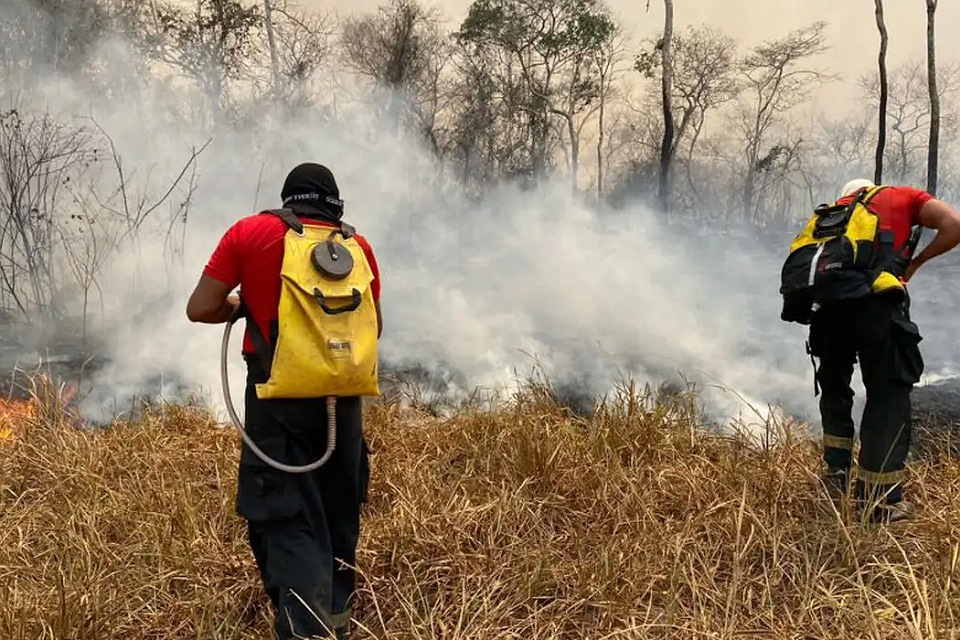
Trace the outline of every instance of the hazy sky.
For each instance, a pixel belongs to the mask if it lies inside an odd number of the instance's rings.
[[[873,0],[675,0],[675,18],[677,29],[683,29],[686,25],[707,23],[718,27],[748,46],[818,20],[827,21],[830,50],[819,63],[853,78],[858,74],[875,72],[878,38],[875,25]],[[890,65],[925,56],[926,17],[924,0],[886,0],[885,13],[890,39],[888,56]],[[655,36],[663,26],[663,0],[651,0],[650,12],[645,11],[647,0],[607,0],[608,5],[631,35],[631,45],[646,37]],[[951,27],[960,23],[960,1],[946,0],[941,2],[937,14],[938,62],[957,61],[960,56],[960,44]],[[333,8],[342,13],[374,10],[381,0],[300,0],[306,7]],[[470,4],[470,0],[436,0],[433,4],[449,18],[451,27],[458,25]],[[831,93],[842,89],[842,85],[831,88]]]

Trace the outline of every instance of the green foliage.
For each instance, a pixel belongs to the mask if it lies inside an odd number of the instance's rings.
[[[641,49],[635,58],[634,69],[644,77],[648,79],[658,78],[661,70],[662,51],[664,44],[663,38],[659,38],[650,49]],[[676,51],[681,48],[681,36],[675,36],[673,40],[674,47]]]
[[[471,6],[467,16],[454,37],[459,44],[477,47],[495,47],[517,54],[531,50],[546,58],[567,59],[581,52],[596,50],[609,40],[616,31],[616,25],[603,5],[596,0],[537,0],[533,2],[521,2],[517,0],[477,0]]]
[[[617,31],[617,25],[599,0],[535,0],[531,2],[516,0],[475,0],[454,39],[458,44],[478,54],[498,52],[514,59],[522,70],[513,88],[521,88],[529,94],[524,100],[527,108],[539,111],[560,110],[567,114],[576,113],[593,103],[600,95],[600,81],[592,62],[603,55],[604,47],[610,43]],[[508,68],[501,71],[504,77],[512,75]]]

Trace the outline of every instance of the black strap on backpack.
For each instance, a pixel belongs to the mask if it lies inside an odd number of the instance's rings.
[[[249,332],[256,356],[266,376],[269,376],[272,366],[272,362],[274,351],[265,338],[259,326],[252,317],[246,304],[243,300],[241,291],[240,298],[240,304],[228,322],[234,323],[241,318],[246,319],[246,327]],[[275,329],[272,333],[276,334],[276,327],[272,327]],[[274,345],[276,338],[274,334]]]
[[[279,209],[267,210],[262,213],[276,215],[291,229],[297,233],[302,234],[304,230],[304,226],[299,217],[313,218],[334,224],[344,238],[349,238],[356,234],[355,228],[341,220],[334,220],[327,216],[323,215],[299,215],[291,209],[283,208]]]
[[[919,224],[913,226],[909,235],[900,251],[895,254],[892,268],[896,270],[893,273],[899,277],[903,275],[912,259],[923,234],[923,226]]]

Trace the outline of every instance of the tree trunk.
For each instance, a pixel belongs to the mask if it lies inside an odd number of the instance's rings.
[[[756,191],[756,182],[757,176],[756,161],[752,161],[747,170],[741,196],[742,222],[746,224],[754,220],[755,211],[754,204],[754,199]]]
[[[883,0],[875,0],[875,12],[877,28],[880,36],[880,44],[878,58],[879,88],[880,92],[878,115],[878,134],[875,159],[874,184],[881,184],[883,177],[883,167],[886,138],[886,125],[888,90],[888,81],[886,63],[886,58],[888,46],[888,34],[884,20],[883,5]]]
[[[272,19],[272,9],[271,0],[264,0],[264,24],[267,37],[271,60],[272,82],[275,86],[279,79],[279,61]]]
[[[937,83],[937,74],[935,54],[935,16],[938,0],[926,0],[927,12],[927,56],[928,86],[930,105],[930,122],[928,148],[927,179],[926,189],[929,194],[936,195],[938,184],[938,165],[940,118],[940,100]]]
[[[675,129],[672,110],[673,61],[672,55],[673,19],[673,0],[664,0],[665,14],[662,53],[662,100],[664,127],[660,153],[658,197],[660,208],[663,213],[669,213],[670,207],[670,170]]]
[[[570,137],[571,186],[573,195],[576,195],[579,191],[579,135],[574,123],[572,115],[568,114],[564,116],[567,120],[568,134]]]
[[[596,192],[598,208],[602,206],[604,182],[604,169],[603,152],[605,139],[604,120],[605,113],[606,91],[602,89],[600,100],[598,118],[598,139],[596,152],[597,162],[597,188]],[[606,80],[601,79],[601,88]]]

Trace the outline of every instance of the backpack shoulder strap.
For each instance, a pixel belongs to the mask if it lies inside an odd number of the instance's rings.
[[[346,239],[350,238],[356,234],[356,229],[352,226],[346,223],[341,221],[339,224],[339,228],[342,236]]]
[[[851,212],[854,210],[857,204],[866,204],[869,199],[871,198],[877,188],[875,187],[872,189],[863,189],[859,190],[847,206]]]
[[[860,199],[863,205],[867,206],[870,202],[876,195],[888,187],[885,185],[878,185],[862,192],[862,196]]]
[[[304,228],[302,223],[294,212],[290,209],[280,208],[282,209],[277,209],[267,210],[262,213],[278,216],[287,226],[287,227],[299,234],[303,233]]]
[[[303,234],[304,226],[294,211],[290,209],[282,208],[278,209],[267,210],[262,213],[275,215],[281,219],[288,227],[299,234]],[[335,223],[337,228],[346,240],[356,234],[356,229],[352,226],[342,221]],[[324,221],[333,222],[333,221],[323,218]]]

